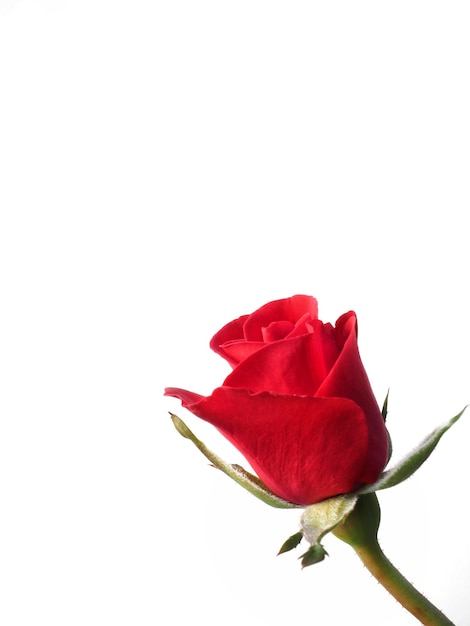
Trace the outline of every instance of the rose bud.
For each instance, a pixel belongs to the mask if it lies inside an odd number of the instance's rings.
[[[290,298],[270,302],[249,315],[245,315],[224,326],[211,340],[210,347],[229,362],[233,370],[221,385],[208,397],[178,388],[166,388],[165,394],[180,399],[185,408],[216,427],[245,457],[262,482],[275,494],[284,500],[301,505],[310,505],[334,496],[351,492],[366,484],[374,483],[388,462],[388,436],[383,417],[373,393],[358,351],[356,314],[351,311],[341,316],[334,326],[318,319],[317,301],[311,296],[297,295]]]

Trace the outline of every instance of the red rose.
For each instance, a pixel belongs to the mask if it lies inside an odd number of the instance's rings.
[[[167,388],[164,394],[178,398],[188,410],[217,427],[243,454],[259,477],[272,492],[285,500],[302,505],[310,505],[330,497],[355,490],[363,484],[374,482],[388,461],[388,437],[384,422],[359,355],[357,344],[357,323],[354,311],[344,314],[337,321],[335,327],[318,319],[316,300],[309,296],[298,295],[268,303],[250,315],[245,315],[223,327],[211,340],[210,346],[231,364],[233,370],[220,387],[207,397],[177,388]]]

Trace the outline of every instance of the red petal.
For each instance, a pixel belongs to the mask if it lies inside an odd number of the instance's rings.
[[[186,406],[197,403],[205,398],[204,396],[179,388],[173,388],[169,387],[164,389],[164,395],[174,397],[180,399],[182,402],[183,406]]]
[[[219,354],[228,360],[232,367],[235,367],[247,358],[262,348],[266,345],[264,342],[248,342],[243,340],[241,341],[235,341],[226,343],[219,347],[217,351]]]
[[[295,329],[295,325],[292,322],[283,320],[271,322],[267,327],[262,327],[262,335],[264,343],[268,343],[280,340],[285,338]]]
[[[338,318],[336,325],[338,337],[343,345],[340,355],[327,377],[318,390],[316,395],[326,397],[338,396],[350,398],[362,408],[366,417],[369,431],[369,446],[366,461],[363,472],[363,482],[374,482],[378,473],[383,469],[387,462],[388,456],[388,438],[382,415],[374,395],[368,378],[360,357],[357,342],[357,325],[356,316],[352,311]]]
[[[246,458],[260,478],[274,493],[288,501],[303,505],[309,505],[327,498],[357,489],[361,482],[361,473],[368,444],[368,435],[366,419],[360,407],[350,400],[335,398],[331,399],[274,395],[270,393],[253,394],[244,389],[234,389],[223,387],[215,390],[212,395],[192,403],[187,403],[186,398],[201,397],[183,390],[172,390],[171,394],[181,398],[184,406],[201,418],[213,424],[235,445]]]
[[[263,391],[274,391],[280,394],[289,395],[293,394],[310,396],[317,395],[317,391],[337,359],[339,353],[331,326],[316,321],[314,332],[307,335],[303,335],[282,341],[268,344],[240,363],[224,382],[224,386],[248,389],[254,392]]]
[[[318,319],[318,303],[312,296],[296,295],[289,298],[273,301],[266,304],[250,315],[245,322],[244,327],[244,335],[247,340],[254,341],[263,341],[263,336],[262,329],[268,326],[275,321],[289,321],[294,325],[305,313],[309,313],[312,319]]]
[[[239,361],[232,362],[231,357],[227,355],[222,345],[229,342],[244,340],[244,334],[243,327],[244,323],[248,317],[248,315],[244,315],[239,318],[228,323],[211,338],[210,345],[211,349],[229,361],[231,365],[235,365]]]

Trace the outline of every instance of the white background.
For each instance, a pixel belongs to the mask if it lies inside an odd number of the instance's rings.
[[[197,450],[174,431],[167,411],[178,412],[202,439],[230,462],[242,460],[218,434],[162,395],[164,386],[180,386],[208,395],[228,373],[228,365],[208,349],[209,339],[223,324],[274,299],[305,292],[319,298],[321,319],[332,322],[350,308],[358,313],[360,350],[380,404],[390,387],[389,425],[397,458],[470,401],[469,371],[470,321],[468,231],[470,144],[470,11],[466,2],[344,2],[81,0],[2,0],[0,7],[0,253],[1,289],[0,328],[0,620],[3,625],[72,625],[291,624],[410,626],[417,623],[370,577],[352,550],[331,535],[323,542],[330,555],[324,563],[301,571],[296,551],[276,558],[278,547],[297,529],[299,513],[268,508],[211,468]],[[382,494],[381,545],[400,569],[460,626],[469,625],[470,545],[467,519],[469,416],[465,415],[444,437],[428,463],[408,482]]]

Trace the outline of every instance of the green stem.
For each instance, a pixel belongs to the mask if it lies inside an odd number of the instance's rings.
[[[356,552],[366,567],[371,573],[389,592],[399,602],[424,625],[445,626],[454,626],[452,622],[436,607],[424,596],[418,591],[413,586],[396,568],[385,555],[377,542],[376,546],[359,546],[355,547]]]
[[[426,626],[455,626],[447,617],[412,585],[397,569],[384,554],[377,540],[377,532],[380,521],[380,509],[375,494],[369,494],[360,498],[354,510],[341,525],[334,530],[335,535],[353,547],[365,566],[370,572],[399,603]]]

